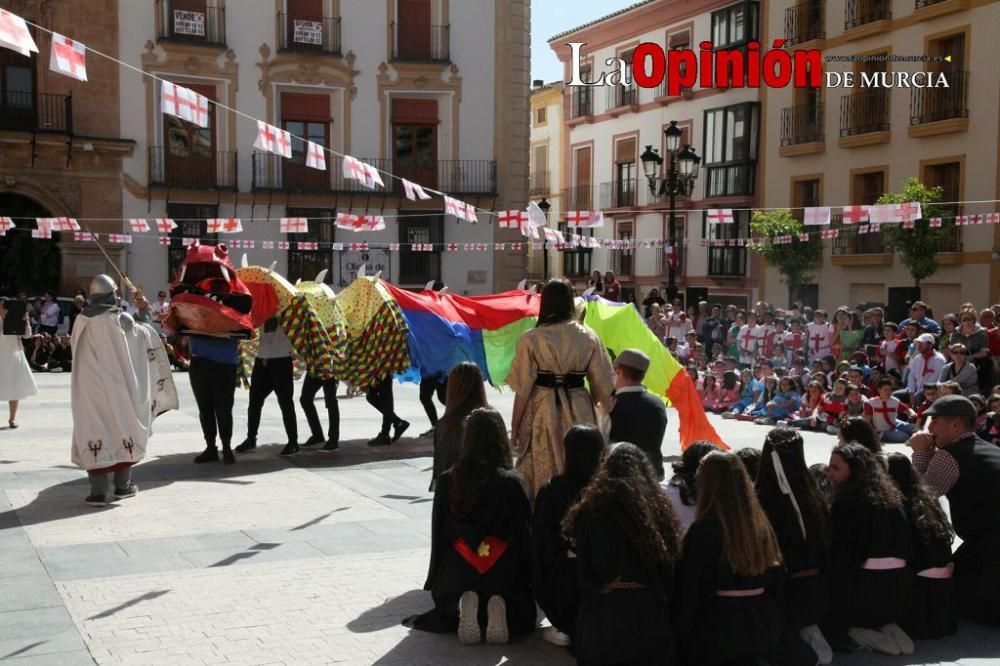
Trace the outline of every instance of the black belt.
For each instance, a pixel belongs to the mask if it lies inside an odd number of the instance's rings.
[[[572,389],[584,388],[585,373],[579,372],[574,372],[560,375],[550,372],[538,372],[535,381],[536,386],[555,389],[555,398],[557,406],[561,406],[561,402],[559,393],[561,389],[566,394],[567,402],[570,402],[568,391]]]

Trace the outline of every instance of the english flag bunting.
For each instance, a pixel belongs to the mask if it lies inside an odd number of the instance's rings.
[[[669,266],[676,271],[678,267],[678,260],[677,253],[674,247],[670,245],[664,245],[664,252],[668,262]]]
[[[308,219],[304,217],[297,217],[295,218],[280,218],[280,233],[308,233]]]
[[[158,241],[161,246],[169,246],[171,241],[170,237],[166,236],[159,236]]]
[[[498,212],[498,226],[501,228],[520,229],[522,223],[529,223],[529,216],[526,211],[516,210],[508,210]]]
[[[539,227],[546,226],[547,222],[547,215],[536,202],[530,201],[527,208],[529,219],[529,224],[534,227]]]
[[[0,217],[0,236],[5,235],[8,230],[15,228],[15,225],[11,217]]]
[[[445,195],[444,197],[445,203],[445,215],[452,215],[461,220],[465,220],[473,223],[478,222],[478,218],[476,214],[476,208],[472,205]]]
[[[361,215],[355,215],[344,213],[338,213],[335,222],[336,227],[350,230],[355,232],[366,231],[376,231],[386,229],[385,221],[383,216]]]
[[[922,210],[920,202],[905,202],[907,203],[898,204],[898,210],[901,220],[905,222],[909,221],[914,222],[922,217]]]
[[[192,123],[203,128],[209,128],[208,104],[207,98],[191,90],[164,80],[161,85],[161,111]]]
[[[942,217],[932,217],[929,221],[929,227],[934,228],[938,228],[942,226]]]
[[[806,226],[812,226],[829,225],[831,218],[831,211],[830,207],[805,207],[803,223]]]
[[[896,223],[901,221],[900,213],[897,204],[885,204],[881,205],[872,205],[869,209],[869,218],[871,223],[875,224]]]
[[[36,221],[37,228],[32,230],[32,237],[38,239],[52,239],[52,232],[50,218],[37,218]]]
[[[709,224],[730,224],[734,223],[734,218],[732,209],[707,209],[706,218]]]
[[[80,226],[76,219],[65,217],[57,218],[38,218],[37,222],[40,229],[43,225],[43,221],[46,228],[52,231],[80,231]]]
[[[30,57],[32,52],[39,52],[25,22],[21,17],[0,8],[0,47],[5,47],[13,50],[26,57]]]
[[[326,165],[325,152],[321,146],[313,142],[309,141],[307,144],[306,165],[307,167],[319,170],[326,171]]]
[[[567,226],[577,228],[595,228],[604,226],[604,220],[602,211],[569,211],[567,214]]]
[[[273,250],[275,246],[275,241],[265,240],[266,241],[262,241],[262,249],[269,249]]]
[[[406,179],[401,178],[406,198],[411,201],[432,199],[431,195],[427,194],[423,188],[423,187]]]
[[[86,62],[86,48],[84,44],[73,40],[57,33],[53,33],[50,60],[50,69],[80,81],[87,81]]]
[[[355,180],[371,190],[377,185],[385,187],[378,170],[374,166],[364,163],[349,155],[345,155],[343,159],[342,168],[343,177],[349,179]]]
[[[168,218],[159,218],[154,221],[156,225],[158,233],[169,233],[173,230],[177,228],[176,224],[172,219]]]
[[[150,228],[147,219],[130,219],[129,223],[131,231],[137,233],[148,232]]]
[[[132,236],[124,234],[108,234],[108,241],[111,243],[128,244],[132,244]]]
[[[243,230],[241,220],[237,218],[229,218],[221,219],[207,219],[207,233],[223,233],[227,234],[234,233],[241,233]]]
[[[262,121],[257,121],[258,131],[257,139],[255,140],[254,147],[261,151],[274,153],[286,158],[291,158],[291,140],[290,133],[286,131],[269,124]]]
[[[318,249],[318,242],[298,242],[297,249],[302,250],[310,250],[314,251]]]
[[[856,205],[852,206],[847,206],[843,208],[843,224],[848,225],[869,221],[869,206],[861,205]]]
[[[94,241],[95,237],[93,233],[87,232],[74,232],[74,241],[79,242],[85,242]]]

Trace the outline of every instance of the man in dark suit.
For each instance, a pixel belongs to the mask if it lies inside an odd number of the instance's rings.
[[[610,415],[611,425],[609,442],[629,442],[637,446],[647,454],[658,476],[662,481],[664,474],[661,447],[667,423],[667,416],[663,400],[647,392],[642,383],[650,362],[649,357],[638,349],[625,349],[615,358],[614,367],[616,377],[615,390],[615,402]]]

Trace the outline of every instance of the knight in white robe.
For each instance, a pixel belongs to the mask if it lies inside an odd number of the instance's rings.
[[[137,323],[120,309],[116,283],[106,275],[99,275],[92,281],[88,305],[76,319],[72,337],[72,351],[74,362],[71,385],[73,424],[72,462],[88,471],[92,494],[84,501],[91,506],[104,506],[115,500],[134,496],[138,488],[131,482],[131,467],[144,458],[154,419],[160,414],[179,406],[167,355],[160,338],[151,326]]]

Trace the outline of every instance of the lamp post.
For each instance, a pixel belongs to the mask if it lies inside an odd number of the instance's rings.
[[[548,254],[547,241],[542,243],[543,259],[543,282],[548,282]],[[544,214],[546,218],[546,225],[547,227],[548,215],[551,205],[544,196],[538,205],[538,206]]]
[[[657,150],[648,144],[644,153],[640,156],[651,194],[655,197],[669,194],[669,245],[673,254],[674,261],[668,261],[667,299],[672,302],[677,297],[676,273],[675,264],[680,259],[677,244],[675,213],[675,200],[677,195],[690,196],[697,178],[701,159],[689,145],[681,147],[682,129],[678,127],[676,121],[671,121],[669,126],[664,130],[666,150],[669,156],[669,162],[662,181],[658,182],[664,159]]]

